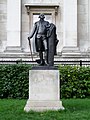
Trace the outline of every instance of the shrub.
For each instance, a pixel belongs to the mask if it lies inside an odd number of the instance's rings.
[[[28,85],[29,73],[28,73],[31,68],[31,65],[25,65],[17,64],[15,65],[0,65],[0,98],[27,98],[28,96]]]
[[[61,92],[62,98],[82,98],[89,97],[90,95],[90,67],[86,67],[72,66],[59,66],[60,75],[61,83]]]
[[[21,99],[28,98],[29,86],[29,70],[30,70],[32,66],[31,65],[23,64],[17,64],[13,65],[0,65],[0,98],[17,98]],[[61,66],[59,65],[60,76],[61,86],[61,97],[64,98],[82,98],[89,97],[90,95],[90,67],[86,67],[70,66]]]

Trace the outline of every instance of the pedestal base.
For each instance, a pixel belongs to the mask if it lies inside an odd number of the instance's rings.
[[[26,105],[24,109],[24,111],[29,112],[31,110],[36,111],[40,111],[53,110],[64,110],[64,107],[62,105],[62,101],[34,101],[28,100]]]
[[[40,70],[36,70],[34,69],[33,71],[33,69],[29,71],[29,100],[28,100],[26,105],[24,109],[24,110],[28,112],[28,111],[32,110],[37,111],[54,110],[57,110],[62,109],[63,111],[64,107],[62,106],[62,102],[60,100],[60,85],[59,74],[59,70],[53,70],[47,69],[46,71],[46,67],[44,71],[42,68],[42,71],[40,66]]]

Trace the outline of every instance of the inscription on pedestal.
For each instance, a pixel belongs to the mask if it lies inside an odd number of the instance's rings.
[[[30,85],[29,92],[29,99],[32,100],[59,100],[59,91],[60,93],[59,86],[59,82],[58,78],[59,79],[58,77],[59,71],[55,70],[32,70],[31,72],[30,70],[29,76],[30,80],[29,87]]]

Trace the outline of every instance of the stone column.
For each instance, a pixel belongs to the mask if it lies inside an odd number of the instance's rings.
[[[88,33],[89,45],[88,43],[89,47],[88,49],[90,53],[90,0],[88,0]]]
[[[63,10],[64,14],[63,18],[64,20],[64,24],[63,22],[64,26],[63,28],[64,28],[63,34],[64,32],[63,45],[63,53],[65,50],[65,52],[78,50],[77,45],[77,0],[64,0],[64,12]]]
[[[7,44],[6,51],[13,52],[11,51],[15,52],[14,51],[16,52],[21,51],[21,0],[7,0]]]

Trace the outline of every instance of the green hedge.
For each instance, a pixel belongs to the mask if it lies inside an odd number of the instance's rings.
[[[0,65],[0,98],[28,98],[29,80],[29,70],[31,69],[31,65],[23,64],[17,64],[15,65]],[[64,98],[82,98],[89,97],[90,95],[90,67],[84,67],[68,66],[59,66],[60,75],[61,83],[61,97]]]
[[[81,98],[90,97],[90,67],[86,67],[72,66],[59,66],[60,75],[61,77],[60,76],[61,82],[61,94],[62,98]]]
[[[29,74],[28,72],[30,68],[31,70],[31,65],[25,65],[17,64],[15,65],[0,65],[0,98],[28,98],[28,84]]]

